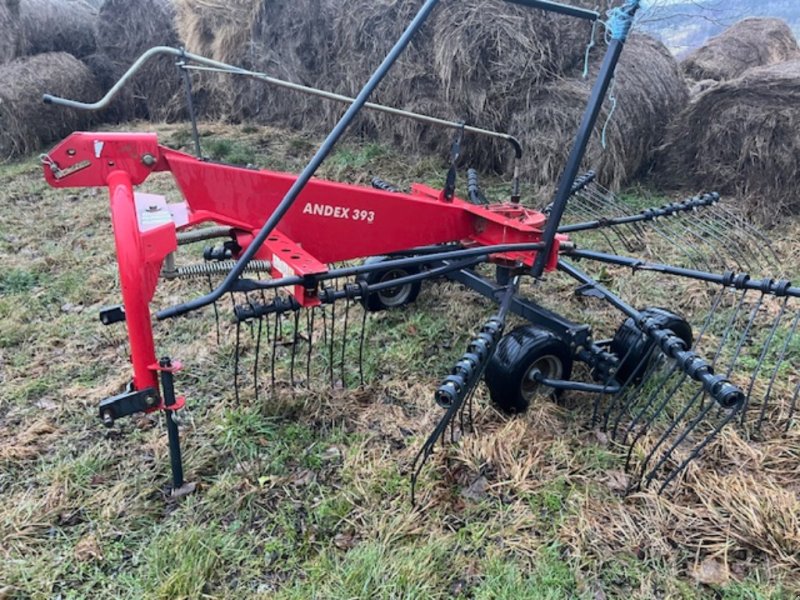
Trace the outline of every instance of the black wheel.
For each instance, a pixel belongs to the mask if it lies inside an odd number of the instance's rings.
[[[484,377],[493,402],[505,413],[523,413],[537,398],[556,394],[554,390],[538,383],[535,379],[538,373],[549,379],[570,380],[573,362],[572,353],[569,346],[552,332],[530,326],[524,326],[514,330],[501,339],[496,350],[487,367]]]
[[[385,289],[369,294],[367,298],[362,298],[362,303],[368,311],[374,312],[389,309],[397,308],[411,303],[415,301],[421,289],[421,280]],[[421,271],[418,266],[398,268],[394,267],[383,270],[377,270],[357,277],[357,281],[363,281],[370,285],[381,283],[417,274]],[[387,261],[389,257],[370,257],[363,263],[367,265],[376,264]]]
[[[622,361],[617,371],[616,378],[621,384],[630,381],[638,384],[651,362],[643,360],[653,347],[655,343],[646,336],[636,325],[633,319],[629,318],[618,329],[611,343],[611,350]],[[640,312],[653,319],[663,328],[671,330],[675,335],[686,343],[687,348],[691,348],[693,341],[693,334],[691,326],[684,318],[668,310],[660,308],[648,308]]]

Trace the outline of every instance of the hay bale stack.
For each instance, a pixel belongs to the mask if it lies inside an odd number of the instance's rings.
[[[324,79],[330,59],[330,26],[335,0],[235,0],[229,3],[218,0],[178,0],[176,22],[180,38],[188,50],[218,60],[302,84],[319,85]],[[301,94],[272,87],[262,82],[235,76],[202,74],[196,78],[198,94],[202,100],[201,111],[205,116],[238,121],[246,119],[298,127],[318,124],[324,107],[321,102]]]
[[[54,141],[75,130],[85,127],[91,117],[90,113],[42,104],[42,94],[48,93],[82,101],[93,101],[98,93],[96,83],[89,69],[77,59],[66,53],[47,53],[15,60],[0,67],[0,81],[7,82],[0,90],[0,160],[6,160],[33,152],[45,144]]]
[[[749,70],[740,78],[719,84],[698,96],[670,127],[665,145],[657,163],[656,182],[670,188],[690,186],[694,190],[714,190],[742,197],[752,215],[765,221],[773,221],[781,214],[800,214],[800,188],[797,177],[800,172],[800,59]]]
[[[155,46],[178,46],[179,42],[174,25],[175,12],[171,0],[106,0],[100,10],[97,22],[97,38],[99,52],[107,56],[113,66],[113,80],[118,79],[143,52]],[[130,115],[154,121],[173,121],[181,118],[185,115],[180,76],[173,57],[157,57],[149,62],[144,69],[128,84],[131,93],[117,102],[114,109],[123,115]],[[92,62],[97,67],[98,60]]]
[[[800,57],[800,49],[792,31],[786,22],[775,18],[747,18],[735,24],[721,34],[712,39],[685,59],[682,65],[687,76],[698,81],[709,79],[724,81],[737,78],[750,68],[769,65]]]
[[[602,149],[601,133],[611,111],[612,101],[607,100],[591,140],[583,168],[597,170],[599,182],[612,188],[618,188],[648,166],[656,148],[661,142],[670,119],[684,108],[688,100],[688,91],[676,61],[662,43],[648,36],[634,34],[628,41],[617,69],[616,80],[612,93],[618,102],[606,129],[607,148]],[[522,140],[525,151],[522,168],[526,183],[530,184],[540,203],[549,202],[564,168],[588,100],[598,67],[595,56],[589,79],[584,79],[578,74],[532,89],[529,107],[513,117],[511,132]]]
[[[96,11],[80,0],[19,0],[20,33],[18,41],[18,55],[23,56],[52,52],[67,52],[79,58],[86,56],[94,52],[96,48],[95,29]]]

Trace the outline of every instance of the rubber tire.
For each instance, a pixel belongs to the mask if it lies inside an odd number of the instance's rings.
[[[395,303],[389,301],[385,293],[389,291],[370,293],[366,298],[362,298],[361,301],[366,310],[370,312],[375,312],[397,308],[413,303],[420,293],[422,282],[416,281],[402,286],[402,301]],[[358,282],[365,281],[369,286],[382,282],[387,275],[395,273],[398,277],[419,274],[420,267],[415,267],[395,268],[386,271],[377,270],[357,277]],[[364,265],[378,264],[390,259],[384,256],[366,258]]]
[[[611,343],[610,349],[622,362],[617,370],[616,378],[619,383],[623,384],[628,381],[639,383],[649,364],[640,364],[655,343],[646,336],[636,325],[633,319],[629,317],[618,329]],[[655,320],[662,328],[671,330],[675,335],[686,343],[688,349],[693,346],[693,334],[691,326],[683,317],[666,309],[654,307],[650,307],[640,311],[645,315]],[[632,345],[635,349],[628,354]]]
[[[550,356],[559,361],[561,369],[560,380],[569,380],[572,372],[573,358],[570,347],[552,332],[531,326],[524,326],[516,329],[502,338],[485,371],[484,380],[489,390],[492,401],[501,411],[510,414],[524,413],[528,408],[530,401],[524,397],[521,388],[524,378],[535,362],[542,358]],[[559,394],[552,390],[554,397]]]

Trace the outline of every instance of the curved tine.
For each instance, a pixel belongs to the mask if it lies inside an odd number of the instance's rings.
[[[672,433],[689,413],[689,412],[700,397],[705,395],[702,388],[697,391],[673,420],[669,427],[664,431],[650,450],[645,458],[639,471],[639,481],[644,479],[647,468],[650,462]],[[663,455],[658,463],[650,472],[654,474],[669,458],[669,451]],[[633,445],[631,445],[625,465],[626,470],[633,454]],[[700,407],[702,411],[703,406],[701,402]]]
[[[362,307],[363,311],[362,317],[360,337],[359,348],[359,371],[360,385],[364,387],[364,375],[363,362],[364,346],[366,331],[366,324],[368,311],[367,311],[365,303]]]
[[[239,378],[239,363],[241,322],[237,320],[236,327],[235,343],[234,362],[234,380],[235,402],[238,408],[240,405]]]
[[[791,402],[789,416],[787,417],[787,421],[785,429],[785,432],[788,432],[791,426],[791,423],[795,413],[798,398],[800,395],[800,382],[798,382]]]
[[[259,317],[258,321],[256,343],[254,364],[253,367],[254,394],[255,402],[259,403],[259,382],[258,375],[259,359],[261,344],[263,317]]]
[[[749,244],[741,242],[736,236],[736,229],[729,227],[724,227],[720,221],[714,218],[714,214],[708,212],[708,207],[701,212],[696,220],[697,224],[702,227],[717,239],[736,261],[736,256],[739,256],[744,264],[739,263],[739,269],[745,268],[748,271],[752,271],[754,264],[758,265],[761,261],[752,251]]]
[[[718,361],[725,346],[736,321],[738,320],[742,308],[747,295],[747,290],[745,290],[740,294],[740,299],[735,310],[732,314],[726,325],[724,333],[711,364],[712,368],[716,367]]]
[[[216,333],[216,337],[217,345],[221,345],[220,319],[219,316],[219,310],[216,300],[213,304],[213,310],[215,319]],[[208,274],[207,279],[209,287],[212,292],[214,288],[212,278],[210,274]]]
[[[655,345],[651,345],[641,362],[637,365],[637,369],[633,370],[628,380],[628,384],[632,382],[635,374],[640,365],[647,365],[641,380],[635,386],[632,390],[629,387],[625,394],[625,400],[620,406],[615,418],[612,433],[612,439],[616,440],[616,432],[623,416],[625,415],[631,404],[635,402],[637,397],[645,383],[650,378],[657,367],[656,362],[651,360],[655,351]],[[608,421],[608,417],[604,425],[604,429],[609,430]]]
[[[335,386],[334,377],[334,353],[335,331],[335,302],[331,304],[331,328],[329,340],[329,361],[330,383],[332,390]],[[338,288],[338,286],[334,286],[334,290]]]
[[[342,342],[340,361],[340,374],[342,382],[342,386],[346,388],[345,358],[347,342],[347,334],[349,315],[351,302],[349,298],[345,298],[345,313],[343,325]]]
[[[685,469],[688,464],[698,456],[708,444],[716,438],[720,431],[732,421],[737,415],[739,411],[732,409],[723,421],[717,425],[711,433],[696,447],[692,451],[688,457],[677,467],[671,472],[662,484],[657,493],[662,494],[668,485]],[[713,406],[713,403],[709,403],[709,407]]]
[[[740,247],[745,249],[753,258],[756,267],[762,272],[765,265],[771,265],[775,264],[772,258],[763,250],[762,245],[755,236],[749,233],[746,229],[742,227],[742,223],[734,220],[724,209],[716,210],[718,207],[714,207],[714,214],[719,220],[720,225],[727,226],[727,230],[734,239],[737,240]]]
[[[604,411],[603,422],[600,429],[607,430],[609,421],[617,403],[617,399],[626,395],[629,387],[633,380],[634,375],[638,369],[638,364],[637,368],[633,370],[622,384],[617,392],[612,395],[612,399]],[[592,427],[598,426],[599,409],[600,403],[605,396],[601,393],[598,393],[595,400],[592,421]],[[619,365],[629,359],[634,350],[634,346],[631,346],[620,361]],[[614,374],[609,373],[609,375],[604,386],[606,386],[614,379]]]
[[[583,214],[587,215],[589,220],[598,220],[607,217],[607,215],[601,213],[584,204],[580,207]],[[612,253],[616,254],[619,253],[608,235],[607,230],[601,228],[596,230],[607,242]],[[627,250],[629,248],[627,241],[613,228],[610,228]]]
[[[766,409],[766,405],[772,392],[779,371],[786,356],[789,346],[797,331],[800,320],[800,310],[793,319],[789,334],[787,336],[782,347],[771,376],[769,384],[762,401],[762,405],[758,421],[755,430],[760,431],[765,415]],[[789,424],[792,419],[787,419],[787,430]]]
[[[786,311],[789,297],[785,297],[778,315],[774,319],[768,335],[765,341],[758,361],[751,377],[749,386],[744,401],[744,405],[742,411],[742,425],[744,422],[745,416],[749,407],[751,395],[756,381],[760,373],[769,350],[771,348],[774,337]],[[760,413],[759,424],[759,428],[766,408],[766,404],[768,400],[768,396],[764,396],[763,402]]]
[[[646,414],[648,410],[654,406],[658,397],[663,392],[664,387],[668,382],[679,370],[679,366],[676,361],[663,378],[663,383],[657,386],[650,394],[647,401],[639,410],[635,416],[628,425],[622,437],[623,443],[626,443],[628,436],[634,429]],[[631,444],[634,444],[647,432],[654,421],[661,413],[686,379],[687,374],[682,372],[682,377],[679,378],[677,383],[666,393],[656,408],[651,416],[647,418],[643,426],[635,436]]]
[[[618,216],[629,216],[635,212],[628,206],[619,200],[615,194],[606,188],[598,184],[590,187],[586,191],[587,195],[591,195],[601,206],[607,209],[610,208],[615,211]],[[638,238],[644,235],[644,231],[640,223],[632,223],[625,226],[626,228],[634,238]]]
[[[636,250],[637,246],[635,243],[631,242],[628,236],[632,236],[634,240],[638,241],[642,234],[633,229],[629,224],[609,228],[616,235],[627,250],[632,252]],[[610,211],[608,206],[596,200],[588,194],[583,196],[586,207],[596,219],[604,219],[614,215],[614,211]],[[625,216],[628,214],[626,211],[616,210],[618,216]],[[626,236],[623,232],[627,232]]]
[[[759,245],[757,246],[760,250],[766,247],[772,256],[768,259],[771,265],[773,260],[780,264],[780,258],[775,251],[772,245],[772,241],[765,234],[742,217],[734,213],[726,207],[718,205],[715,208],[727,218],[729,222],[739,226],[742,229],[749,232],[754,237],[764,243],[763,246]]]
[[[299,309],[294,311],[294,326],[290,364],[290,378],[291,386],[295,387],[295,366],[298,343],[299,343],[299,334],[300,316]]]
[[[686,245],[692,248],[695,252],[698,259],[708,272],[713,270],[713,269],[707,257],[710,250],[713,254],[713,249],[704,238],[679,219],[673,216],[661,221],[668,225],[664,228],[667,232],[672,231],[677,236],[681,236],[681,229],[685,235],[683,238],[686,242]],[[694,238],[698,244],[689,244],[690,238]],[[670,237],[675,245],[676,238]],[[705,246],[708,250],[704,252],[702,247]]]
[[[749,271],[752,270],[749,262],[746,257],[739,251],[739,245],[732,242],[729,238],[725,238],[706,224],[702,218],[697,218],[697,215],[690,215],[686,213],[681,213],[672,217],[683,223],[688,227],[697,231],[699,236],[707,235],[720,245],[714,245],[707,239],[703,238],[706,245],[715,255],[720,256],[727,254],[735,263],[736,269]],[[722,266],[728,268],[727,260]]]
[[[317,306],[315,306],[310,309],[310,313],[307,317],[307,323],[308,345],[307,351],[306,374],[306,383],[307,387],[311,387],[311,373],[312,351],[313,347],[314,325]]]
[[[616,440],[619,425],[624,414],[632,414],[635,409],[641,405],[641,392],[648,381],[661,366],[660,361],[656,357],[649,366],[648,371],[645,375],[637,388],[636,393],[629,396],[629,400],[620,412],[614,426],[612,439]],[[661,390],[673,373],[669,370],[665,370],[659,376],[658,382],[654,386],[654,394]],[[627,438],[628,430],[626,430],[621,442],[624,444]],[[656,355],[657,353],[654,345],[653,350]]]
[[[760,231],[745,220],[728,209],[719,205],[713,207],[714,213],[724,222],[730,226],[731,230],[742,242],[746,247],[757,249],[758,253],[766,262],[767,267],[780,263],[780,260],[772,245],[771,241]],[[765,246],[770,252],[764,251]]]
[[[273,336],[272,340],[271,371],[271,389],[274,396],[275,392],[276,380],[276,366],[277,344],[278,337],[281,331],[279,313],[275,312],[275,318]],[[276,294],[276,300],[277,298],[277,292]]]
[[[730,377],[734,370],[740,356],[743,347],[748,338],[753,325],[757,318],[765,296],[762,292],[760,295],[755,307],[751,311],[751,315],[738,341],[733,357],[726,373],[726,377]]]
[[[600,404],[605,395],[604,393],[598,393],[595,397],[591,422],[592,427],[598,426],[598,420]],[[616,393],[611,396],[615,399],[620,396],[632,380],[635,369],[626,380]],[[634,350],[634,346],[630,346],[624,356],[620,359],[618,364],[622,364],[628,360]],[[615,372],[609,372],[603,384],[604,389],[608,388],[615,376]],[[607,426],[608,418],[608,412],[613,411],[614,401],[613,399],[606,411],[605,423]]]

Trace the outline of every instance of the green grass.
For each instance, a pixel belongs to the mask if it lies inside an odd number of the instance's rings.
[[[38,164],[34,159],[0,168],[0,443],[0,598],[403,598],[526,599],[671,598],[780,599],[796,597],[798,569],[732,538],[719,541],[724,522],[697,519],[695,525],[710,530],[700,540],[727,553],[735,572],[723,587],[697,584],[691,574],[694,562],[707,554],[687,542],[679,523],[664,516],[669,507],[707,516],[707,510],[693,495],[653,505],[653,496],[624,500],[604,482],[621,464],[620,454],[584,428],[589,407],[577,401],[573,410],[547,403],[514,420],[489,408],[485,392],[480,390],[475,414],[479,432],[437,451],[420,479],[418,507],[409,505],[408,466],[441,411],[433,405],[432,391],[492,310],[488,303],[444,282],[426,285],[414,307],[375,315],[367,321],[364,389],[358,389],[360,307],[351,307],[343,389],[339,389],[341,345],[334,349],[336,390],[318,384],[288,388],[289,346],[278,348],[275,391],[271,390],[269,365],[262,356],[258,402],[253,391],[254,337],[243,327],[242,394],[237,405],[232,389],[234,345],[228,305],[221,305],[221,345],[216,344],[212,312],[156,325],[159,352],[185,360],[177,385],[187,399],[182,436],[186,475],[199,489],[181,501],[168,497],[169,463],[161,418],[126,419],[107,432],[96,418],[98,399],[120,392],[130,375],[124,326],[102,327],[96,316],[101,306],[120,302],[106,194],[101,190],[50,190],[42,181]],[[212,159],[297,171],[315,150],[320,140],[280,131],[207,125],[202,145]],[[410,158],[386,145],[342,142],[319,175],[365,184],[375,174],[404,187],[415,180],[440,185],[444,176],[441,159]],[[573,301],[564,279],[555,276],[525,291],[578,319],[612,330],[619,324],[592,301]],[[629,298],[666,305],[675,294],[609,267],[602,279]],[[153,305],[160,307],[195,295],[206,287],[173,282],[162,284]],[[191,148],[188,128],[164,126],[159,136],[176,148]],[[714,448],[723,473],[751,468],[724,448]],[[313,373],[325,382],[330,359],[317,340]],[[486,176],[484,190],[499,199],[510,192],[506,179]],[[156,177],[144,187],[157,193],[175,193],[166,177]],[[479,475],[487,479],[485,494],[466,493]],[[645,202],[638,193],[624,199],[635,207]],[[775,336],[784,341],[789,332],[783,326]],[[304,379],[305,355],[297,368]],[[339,333],[344,314],[337,306]],[[194,261],[183,248],[181,260]]]

